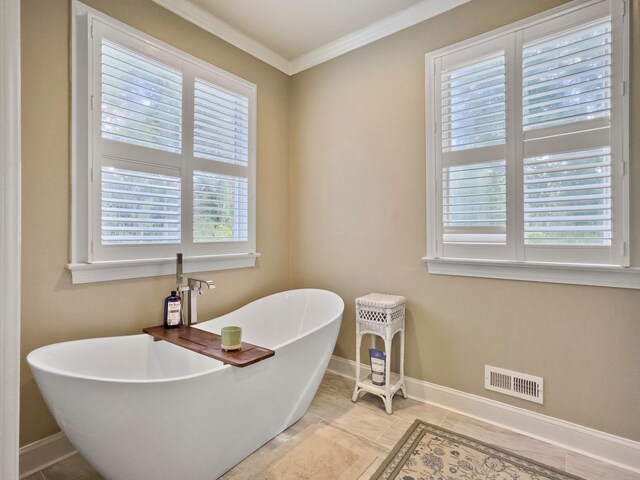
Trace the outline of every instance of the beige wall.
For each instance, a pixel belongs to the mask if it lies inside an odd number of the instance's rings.
[[[291,186],[292,284],[298,287],[314,286],[332,289],[345,299],[347,307],[335,354],[354,360],[355,356],[354,298],[373,291],[402,294],[408,297],[406,373],[412,377],[483,396],[640,441],[640,347],[640,292],[632,290],[429,275],[421,259],[425,254],[424,54],[561,4],[561,0],[516,1],[510,0],[475,0],[459,8],[292,77],[291,88]],[[485,363],[545,377],[545,404],[541,406],[483,390],[483,370]],[[634,63],[632,132],[637,132],[639,115],[637,87],[638,65]],[[638,185],[640,148],[636,134],[632,142],[632,185]],[[640,263],[640,222],[636,222],[633,241],[636,264]],[[639,218],[640,189],[634,189],[632,219]],[[633,1],[633,16],[637,20],[639,2]],[[638,45],[638,28],[634,30],[634,46]]]
[[[69,136],[69,36],[70,2],[66,0],[22,0],[23,122],[23,181],[22,350],[24,355],[41,345],[78,338],[139,333],[142,327],[161,322],[163,300],[174,284],[172,276],[72,286],[66,266],[69,260],[70,179]],[[289,237],[288,146],[288,99],[289,77],[146,0],[90,0],[85,3],[189,53],[258,84],[258,107],[257,248],[263,254],[255,268],[212,273],[207,276],[216,282],[217,289],[202,296],[199,307],[205,317],[227,312],[256,298],[288,288]],[[59,430],[42,400],[27,365],[22,362],[21,443],[25,445]]]

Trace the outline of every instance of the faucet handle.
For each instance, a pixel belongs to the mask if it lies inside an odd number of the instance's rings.
[[[203,285],[206,285],[207,289],[211,289],[215,288],[215,285],[213,281],[209,280],[203,280],[195,278],[189,278],[188,283],[189,287],[193,289],[197,288],[201,290]]]

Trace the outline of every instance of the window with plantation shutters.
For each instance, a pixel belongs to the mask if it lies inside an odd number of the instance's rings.
[[[427,263],[455,265],[455,259],[506,265],[511,261],[520,264],[629,265],[628,232],[628,181],[625,132],[627,95],[625,62],[628,56],[625,40],[626,14],[623,0],[604,0],[563,7],[495,33],[427,55],[428,225]]]
[[[256,86],[137,31],[74,1],[75,14],[85,22],[74,24],[74,28],[86,28],[86,35],[74,35],[74,193],[72,261],[70,267],[75,282],[156,275],[160,272],[172,273],[176,253],[184,253],[186,272],[252,266],[255,262],[255,135]],[[100,269],[101,264],[109,264],[109,270]],[[85,271],[98,273],[85,275]]]

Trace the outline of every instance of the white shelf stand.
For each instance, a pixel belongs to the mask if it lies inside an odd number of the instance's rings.
[[[373,293],[356,299],[356,381],[352,401],[356,402],[360,392],[364,391],[380,396],[384,402],[386,412],[392,415],[392,399],[397,392],[401,391],[403,397],[407,398],[404,376],[405,322],[405,310],[406,298],[402,296]],[[377,335],[384,340],[386,357],[385,372],[385,385],[374,385],[370,374],[361,379],[360,368],[361,364],[360,355],[362,337],[366,334]],[[400,333],[400,374],[390,373],[392,340],[396,333]]]

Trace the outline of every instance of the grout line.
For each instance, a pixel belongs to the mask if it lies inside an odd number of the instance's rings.
[[[455,415],[461,415],[459,414],[454,413],[456,412],[448,411],[448,413],[447,413],[442,421],[439,426],[442,427],[448,419],[449,420],[451,420],[451,424],[448,428],[455,431],[455,430],[456,425],[460,422],[458,421],[460,420],[450,419],[450,416]]]
[[[339,424],[326,419],[322,419],[329,425],[340,430],[365,442],[376,445],[382,447],[386,449],[387,448],[375,442],[375,441],[357,432],[352,430],[348,426]]]
[[[308,415],[312,417],[315,417],[320,420],[324,420],[323,418],[316,414],[308,411],[307,410],[301,419]]]
[[[396,425],[399,419],[397,418],[376,438],[375,442],[376,444],[381,445],[379,442],[380,438],[395,425]],[[386,446],[382,445],[383,446],[386,448]]]

